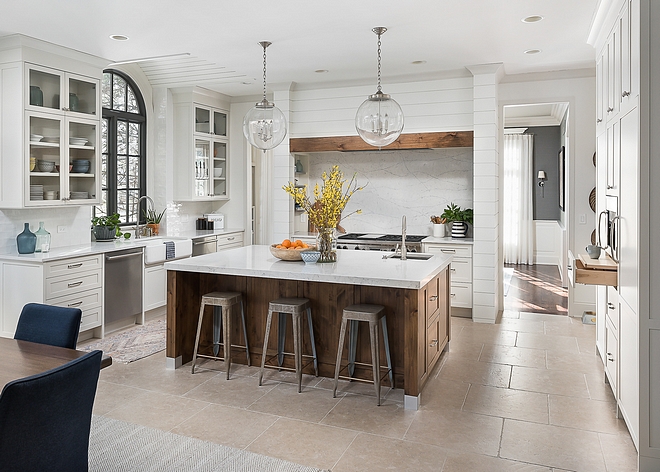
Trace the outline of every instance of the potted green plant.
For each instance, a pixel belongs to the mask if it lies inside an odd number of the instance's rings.
[[[120,220],[118,212],[111,215],[101,216],[96,216],[91,219],[91,222],[93,226],[93,232],[97,241],[110,240],[122,234],[121,230],[119,228]]]
[[[147,227],[151,228],[151,233],[154,237],[159,234],[159,226],[162,219],[166,211],[166,209],[159,213],[152,209],[148,209],[143,212]]]
[[[447,222],[452,224],[452,238],[465,238],[467,234],[468,224],[473,224],[473,209],[461,209],[460,206],[456,205],[452,202],[446,208],[441,215],[441,218],[445,218]]]

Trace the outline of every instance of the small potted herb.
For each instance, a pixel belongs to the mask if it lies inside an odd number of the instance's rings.
[[[467,234],[468,224],[473,224],[473,209],[467,209],[463,210],[452,202],[446,208],[440,216],[442,218],[446,219],[447,222],[452,224],[452,238],[465,238]]]
[[[151,233],[154,237],[159,234],[159,226],[162,219],[166,211],[166,209],[159,213],[152,209],[148,209],[143,212],[147,226],[147,227],[151,228]]]
[[[109,240],[113,239],[117,236],[123,234],[119,228],[120,220],[118,212],[113,214],[105,216],[97,216],[92,218],[91,222],[93,226],[93,232],[97,241]]]

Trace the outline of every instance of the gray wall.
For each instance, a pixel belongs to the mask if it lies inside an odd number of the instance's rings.
[[[534,135],[533,156],[534,198],[534,220],[560,220],[559,195],[559,173],[558,154],[561,147],[561,137],[560,126],[545,126],[543,127],[531,127],[524,133]],[[537,176],[539,170],[545,170],[547,178],[543,189],[539,186]]]

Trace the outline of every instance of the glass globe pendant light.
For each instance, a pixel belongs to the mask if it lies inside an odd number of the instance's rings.
[[[377,92],[366,99],[358,109],[355,118],[356,129],[361,138],[370,145],[380,147],[389,145],[399,137],[404,127],[404,117],[400,106],[391,96],[382,92],[381,87],[381,36],[388,30],[384,27],[376,27],[371,30],[378,35],[378,83]]]
[[[263,48],[263,100],[257,103],[245,116],[243,122],[243,132],[248,141],[251,145],[264,151],[272,149],[281,143],[285,137],[287,132],[286,120],[284,114],[273,103],[268,101],[266,97],[266,48],[273,43],[266,41],[258,42]]]

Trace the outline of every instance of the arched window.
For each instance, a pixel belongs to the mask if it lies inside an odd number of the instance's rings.
[[[146,111],[143,97],[133,80],[125,74],[116,70],[109,69],[104,71],[101,90],[102,106],[101,150],[102,154],[102,203],[93,208],[96,216],[119,213],[121,224],[135,224],[141,216],[141,210],[135,207],[139,197],[146,194]]]

